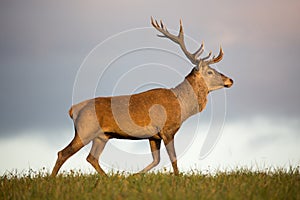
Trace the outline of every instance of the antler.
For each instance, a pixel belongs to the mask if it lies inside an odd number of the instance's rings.
[[[166,27],[160,19],[160,24],[155,20],[151,16],[151,23],[153,26],[155,28],[164,35],[158,35],[159,37],[163,37],[168,38],[174,42],[180,45],[181,48],[184,53],[187,57],[193,64],[198,65],[199,63],[204,61],[210,64],[216,63],[222,60],[223,54],[222,48],[220,46],[220,51],[218,56],[216,57],[214,56],[211,60],[205,61],[206,60],[210,57],[212,53],[210,51],[209,55],[201,59],[200,56],[203,53],[204,49],[204,42],[202,42],[202,43],[198,50],[197,49],[194,53],[190,53],[186,48],[184,41],[184,34],[183,29],[182,20],[180,20],[180,28],[178,36],[174,35],[170,33],[169,32]]]
[[[214,55],[212,59],[207,61],[208,64],[213,64],[221,61],[223,57],[224,54],[223,51],[222,47],[220,45],[220,50],[218,55],[216,58]]]

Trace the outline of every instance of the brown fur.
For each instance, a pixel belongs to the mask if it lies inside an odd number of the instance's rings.
[[[185,120],[190,116],[203,110],[207,102],[206,97],[208,93],[207,87],[202,79],[197,79],[193,72],[185,80],[184,82],[173,89],[162,89],[164,88],[155,89],[129,96],[105,97],[100,97],[90,100],[90,106],[94,106],[99,124],[102,130],[108,138],[139,139],[143,139],[147,138],[162,139],[162,136],[173,137],[183,122]],[[130,124],[126,124],[128,117],[119,117],[123,113],[113,113],[112,108],[115,106],[117,110],[129,107],[129,116],[134,124],[142,131],[147,133],[137,133],[136,136],[133,132],[136,130],[130,130]],[[191,105],[190,103],[197,94],[197,100],[198,104]],[[162,106],[152,112],[151,111],[152,107],[157,105]],[[144,127],[153,128],[155,132],[144,130]],[[85,109],[85,107],[80,107],[81,104],[73,106],[79,108],[79,115],[80,113],[80,109]],[[123,130],[123,123],[127,125],[126,130]],[[179,95],[183,97],[180,100],[178,97]],[[188,87],[193,90],[189,92]],[[147,134],[148,131],[151,135]]]
[[[74,122],[76,129],[81,120],[76,120],[84,115],[87,110],[95,112],[99,126],[107,139],[115,138],[124,139],[144,139],[149,138],[158,139],[162,139],[162,136],[173,137],[184,121],[189,117],[203,110],[205,107],[207,101],[206,97],[208,93],[208,90],[203,79],[198,77],[193,71],[187,76],[183,82],[176,87],[171,89],[159,88],[128,96],[100,97],[82,102],[71,107],[69,113]],[[130,114],[125,116],[126,111]]]
[[[182,83],[171,89],[159,88],[136,94],[124,96],[104,97],[100,97],[84,101],[71,107],[69,111],[69,116],[73,119],[75,128],[75,136],[69,145],[58,153],[58,158],[52,172],[52,176],[55,176],[64,162],[85,145],[92,141],[92,148],[86,160],[101,174],[105,174],[99,164],[99,158],[108,140],[112,138],[127,139],[148,139],[154,161],[139,172],[147,172],[158,164],[160,160],[160,151],[161,141],[163,141],[172,164],[175,176],[179,174],[174,144],[174,136],[184,121],[191,116],[200,112],[205,108],[207,101],[207,94],[211,91],[225,87],[231,87],[233,81],[229,78],[211,68],[209,65],[220,61],[223,56],[222,47],[218,56],[206,61],[211,54],[207,57],[202,59],[198,58],[204,49],[203,45],[193,54],[188,52],[184,44],[182,22],[180,24],[180,31],[178,36],[170,34],[162,22],[159,24],[151,18],[152,25],[166,37],[179,45],[187,57],[196,65],[189,75],[187,75]]]
[[[76,132],[74,139],[66,148],[58,153],[59,157],[51,175],[55,176],[61,166],[68,158],[85,145],[91,141],[94,143],[102,141],[102,145],[98,145],[103,149],[105,144],[110,138],[129,139],[149,139],[150,144],[154,160],[152,164],[145,168],[142,172],[147,171],[159,163],[159,154],[160,142],[162,139],[166,146],[171,159],[175,174],[178,174],[176,157],[173,140],[176,133],[183,122],[191,116],[201,111],[205,108],[207,100],[208,89],[202,77],[196,70],[192,71],[184,80],[184,81],[174,88],[170,89],[159,88],[136,94],[129,96],[101,97],[84,101],[71,107],[69,111],[69,116],[73,119]],[[90,153],[87,159],[99,173],[104,174],[104,172],[99,165],[97,155]],[[88,122],[91,123],[96,120],[98,125],[94,128],[90,128],[90,133],[83,133],[90,124],[85,123],[84,119],[89,119]],[[78,144],[74,149],[74,143]],[[127,110],[128,115],[124,114]]]

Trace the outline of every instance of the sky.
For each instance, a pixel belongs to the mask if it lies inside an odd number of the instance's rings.
[[[190,51],[194,51],[203,40],[205,44],[205,54],[211,50],[217,55],[220,44],[224,51],[224,59],[214,67],[234,80],[233,88],[211,92],[206,110],[186,121],[175,138],[179,169],[186,171],[193,169],[201,170],[230,169],[238,166],[255,167],[284,167],[299,165],[300,159],[300,88],[300,69],[298,60],[300,51],[300,2],[296,0],[208,1],[135,1],[70,1],[1,0],[0,5],[0,127],[0,175],[14,170],[21,172],[30,169],[39,170],[44,167],[50,172],[55,162],[57,152],[66,146],[74,136],[73,124],[68,115],[68,110],[72,104],[97,96],[131,94],[157,87],[173,87],[180,83],[193,67],[185,58],[178,46],[169,41],[156,37],[157,31],[150,25],[150,16],[163,20],[171,31],[178,31],[179,19],[183,20],[187,46]],[[127,171],[136,171],[152,161],[147,141],[137,141],[111,140],[103,153],[100,162],[106,170],[117,169]],[[87,146],[65,163],[62,170],[79,169],[94,172],[85,159],[91,146]],[[170,167],[166,152],[162,149],[162,162],[157,168]]]

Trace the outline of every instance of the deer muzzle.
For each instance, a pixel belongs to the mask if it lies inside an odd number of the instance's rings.
[[[222,74],[222,78],[224,83],[224,87],[229,88],[233,85],[233,80],[223,75]]]

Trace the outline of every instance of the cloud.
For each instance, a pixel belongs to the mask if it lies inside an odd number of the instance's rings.
[[[195,136],[193,134],[197,124],[195,121],[191,120],[184,124],[180,131],[175,138],[175,144],[179,160],[179,168],[183,171],[187,172],[192,169],[202,170],[204,172],[209,169],[213,170],[218,169],[222,170],[226,169],[229,170],[244,166],[249,168],[282,167],[296,166],[300,164],[299,144],[300,140],[298,119],[272,119],[261,117],[256,119],[243,120],[236,122],[227,121],[224,128],[222,135],[212,152],[205,158],[199,160],[199,156],[200,150],[209,128],[209,123],[200,123]],[[2,139],[0,142],[0,158],[3,162],[0,168],[0,174],[15,169],[21,172],[30,168],[34,170],[39,170],[44,167],[50,172],[56,160],[56,153],[67,145],[73,137],[71,130],[61,130],[59,136],[49,142],[48,135],[53,134],[50,132],[44,132],[43,137],[34,132],[27,132],[18,137]],[[132,172],[141,169],[151,162],[151,156],[149,147],[147,141],[132,141],[116,140],[109,142],[101,157],[101,163],[106,171],[113,169],[123,170]],[[89,173],[94,172],[93,168],[84,160],[90,151],[91,146],[89,145],[81,150],[67,161],[62,167],[62,171],[66,170],[75,169]],[[162,156],[161,164],[155,169],[160,169],[164,167],[170,168],[170,162],[163,144],[161,152]],[[118,156],[116,149],[131,154],[130,159],[120,158],[120,153]],[[193,139],[183,147],[180,141]]]
[[[214,32],[219,32],[218,37],[213,40],[222,40],[226,45],[253,46],[260,48],[267,46],[270,48],[275,48],[279,46],[286,46],[291,45],[296,42],[299,43],[300,39],[300,30],[298,23],[300,16],[297,11],[300,7],[299,1],[289,1],[289,3],[281,1],[274,1],[267,0],[263,1],[259,1],[237,2],[233,1],[229,2],[218,2],[213,13],[218,13],[213,16],[221,17],[213,28]],[[207,5],[212,7],[213,1]]]
[[[49,1],[1,1],[0,12],[0,110],[0,136],[4,148],[9,148],[9,144],[22,147],[38,145],[44,140],[44,134],[53,141],[61,137],[62,129],[71,129],[67,132],[72,135],[72,123],[67,114],[68,109],[72,103],[72,93],[77,71],[86,55],[98,44],[114,34],[133,28],[150,26],[150,15],[164,20],[170,29],[177,29],[179,17],[183,19],[186,34],[190,36],[198,42],[204,41],[207,49],[216,53],[221,43],[225,52],[224,59],[216,67],[234,80],[234,85],[227,93],[227,120],[234,124],[229,124],[232,130],[223,135],[233,136],[226,138],[225,143],[232,146],[231,150],[224,146],[224,153],[235,155],[228,161],[242,160],[244,154],[239,155],[236,149],[246,148],[247,152],[253,149],[260,155],[265,151],[276,164],[275,154],[281,154],[271,146],[275,144],[283,148],[285,143],[289,149],[282,150],[282,158],[285,153],[292,152],[298,137],[295,131],[298,127],[291,124],[290,118],[297,122],[300,117],[299,97],[300,99],[298,56],[300,40],[299,13],[300,4],[298,0],[284,1],[259,1],[237,2],[232,0],[224,2],[216,1],[203,2],[187,1],[131,1],[121,2],[109,1],[105,2],[93,1],[82,2],[64,1],[57,3]],[[150,62],[152,57],[146,52],[142,55],[134,55],[118,65],[99,87],[99,94],[112,94],[111,76],[122,75],[125,63],[128,68],[144,61]],[[108,53],[117,48],[125,49],[132,45],[152,37],[155,42],[165,45],[169,51],[180,52],[179,48],[170,42],[155,37],[156,31],[149,33],[129,41],[119,42],[114,46],[108,47],[106,52],[97,57],[104,60]],[[183,61],[179,62],[166,55],[161,55],[156,61],[169,64],[174,70],[183,66],[182,75],[188,72],[193,66]],[[172,75],[165,77],[154,77],[174,85],[181,80]],[[131,79],[144,80],[155,73],[141,72]],[[187,38],[187,47],[192,50],[197,48],[198,44]],[[248,126],[248,120],[264,115],[263,120],[259,120]],[[232,137],[239,138],[244,146],[230,143]],[[43,139],[30,140],[32,130]],[[212,94],[219,100],[218,95],[222,90]],[[211,161],[218,161],[219,157],[212,157]],[[53,151],[44,149],[45,155]],[[232,135],[237,129],[241,133]],[[140,86],[131,84],[132,89]],[[17,141],[16,137],[25,135]],[[14,161],[16,165],[24,162]],[[259,135],[251,135],[250,131]],[[6,167],[14,167],[13,163]],[[286,133],[286,139],[281,133]],[[123,88],[128,88],[124,83]]]
[[[300,141],[299,126],[299,119],[290,119],[288,118],[282,119],[259,117],[251,119],[236,121],[227,121],[224,128],[222,135],[215,148],[205,159],[197,161],[195,165],[202,169],[219,169],[233,169],[244,166],[250,168],[257,168],[262,169],[265,167],[282,167],[287,168],[289,165],[296,166],[300,164],[300,153],[298,145]],[[179,163],[190,163],[197,159],[195,153],[197,148],[196,146],[192,146]],[[200,144],[203,140],[203,135],[199,135],[195,143]],[[184,168],[188,169],[185,165]]]

